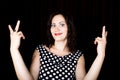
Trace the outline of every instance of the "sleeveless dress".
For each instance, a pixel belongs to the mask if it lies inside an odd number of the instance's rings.
[[[42,45],[38,45],[36,49],[40,52],[40,65],[41,63],[40,68],[39,75],[38,79],[41,80],[75,80],[75,73],[77,62],[79,58],[82,54],[83,53],[79,50],[78,50],[74,53],[69,53],[69,54],[64,56],[60,56],[56,55],[51,52],[50,52]]]

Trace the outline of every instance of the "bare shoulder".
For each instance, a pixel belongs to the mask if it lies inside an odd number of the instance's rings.
[[[84,54],[82,54],[78,60],[78,64],[82,63],[80,64],[82,64],[86,63],[85,62]]]
[[[83,76],[84,77],[86,73],[85,66],[85,61],[83,53],[79,58],[76,69],[76,80],[83,80]]]
[[[33,58],[38,57],[39,57],[40,54],[38,50],[35,49],[33,53]]]

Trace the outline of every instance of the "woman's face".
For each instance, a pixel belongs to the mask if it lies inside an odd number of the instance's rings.
[[[66,22],[63,16],[59,14],[60,15],[55,15],[52,20],[51,25],[51,26],[50,30],[52,35],[56,42],[57,41],[66,40],[67,39],[67,35],[68,29]]]

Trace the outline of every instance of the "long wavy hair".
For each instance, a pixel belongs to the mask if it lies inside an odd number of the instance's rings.
[[[66,22],[68,27],[67,40],[67,46],[70,52],[75,52],[77,50],[76,47],[76,31],[73,20],[73,17],[69,14],[62,11],[59,11],[52,13],[49,17],[47,25],[47,37],[46,46],[50,48],[54,43],[55,40],[54,39],[52,36],[51,31],[50,33],[51,24],[53,17],[60,14],[63,16]]]

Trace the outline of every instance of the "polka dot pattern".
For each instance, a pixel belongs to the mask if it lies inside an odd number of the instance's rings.
[[[77,62],[82,53],[80,52],[82,51],[78,50],[74,53],[71,53],[67,55],[63,56],[59,56],[55,55],[52,53],[48,51],[47,50],[43,45],[38,45],[36,49],[40,52],[40,62],[41,64],[39,74],[39,80],[73,80],[75,77],[75,71]]]

